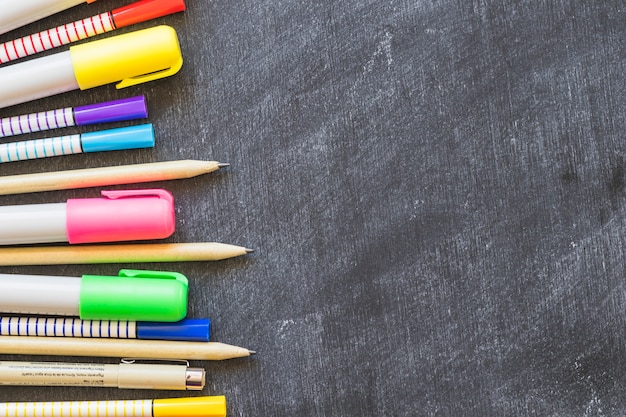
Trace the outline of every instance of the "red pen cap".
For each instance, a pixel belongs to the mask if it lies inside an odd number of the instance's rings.
[[[69,243],[92,243],[137,240],[160,239],[170,236],[175,231],[175,216],[173,202],[173,196],[167,191],[160,189],[102,191],[103,198],[69,199],[66,205],[66,226]]]
[[[184,0],[142,0],[116,9],[111,12],[115,27],[119,28],[179,12],[186,10]]]

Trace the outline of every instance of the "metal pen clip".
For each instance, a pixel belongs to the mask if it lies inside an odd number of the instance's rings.
[[[138,358],[122,358],[120,363],[125,364],[134,364],[139,362],[146,363],[151,363],[155,362],[162,363],[185,364],[189,368],[190,364],[188,360],[176,359],[160,359]]]

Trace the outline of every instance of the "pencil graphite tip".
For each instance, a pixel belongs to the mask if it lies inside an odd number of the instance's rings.
[[[230,165],[230,163],[218,163],[217,167],[218,165],[218,169],[219,168],[229,167]]]
[[[251,355],[255,355],[257,352],[253,350],[248,350],[249,354]]]
[[[250,253],[252,253],[256,250],[253,250],[255,249],[245,248],[245,252],[249,254]]]

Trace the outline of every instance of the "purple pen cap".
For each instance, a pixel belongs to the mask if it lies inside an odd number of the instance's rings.
[[[93,104],[74,108],[74,115],[75,121],[78,126],[138,119],[147,118],[148,112],[145,98],[143,95],[123,99]]]
[[[210,338],[210,320],[206,318],[204,319],[186,319],[176,322],[137,322],[137,339],[159,340],[186,341],[208,342]]]

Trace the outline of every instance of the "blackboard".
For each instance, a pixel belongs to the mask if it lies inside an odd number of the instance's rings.
[[[254,357],[220,362],[191,362],[208,370],[208,381],[202,395],[226,394],[230,416],[572,416],[621,416],[626,414],[626,288],[624,279],[626,251],[624,72],[626,28],[626,9],[622,1],[448,1],[189,1],[187,12],[120,29],[118,34],[166,23],[177,30],[184,58],[183,69],[173,77],[121,90],[108,86],[67,93],[0,110],[2,117],[145,94],[158,140],[154,149],[88,154],[2,164],[0,175],[184,159],[207,159],[231,163],[229,168],[193,179],[149,184],[170,190],[176,198],[177,229],[167,242],[217,241],[255,248],[253,255],[217,262],[81,266],[1,267],[2,273],[80,276],[89,273],[110,275],[125,267],[178,271],[191,279],[189,316],[213,318],[213,339],[258,350]],[[161,398],[199,394],[86,388],[1,387],[0,401],[38,401]],[[1,42],[119,7],[129,1],[105,0],[84,4],[0,36]],[[0,196],[0,205],[45,203],[99,195],[101,188]],[[3,355],[5,359],[77,360],[68,358]],[[62,135],[103,129],[95,126],[54,132]],[[87,359],[109,363],[120,358]],[[128,126],[134,122],[121,122],[106,127]],[[135,184],[108,189],[142,188]]]

